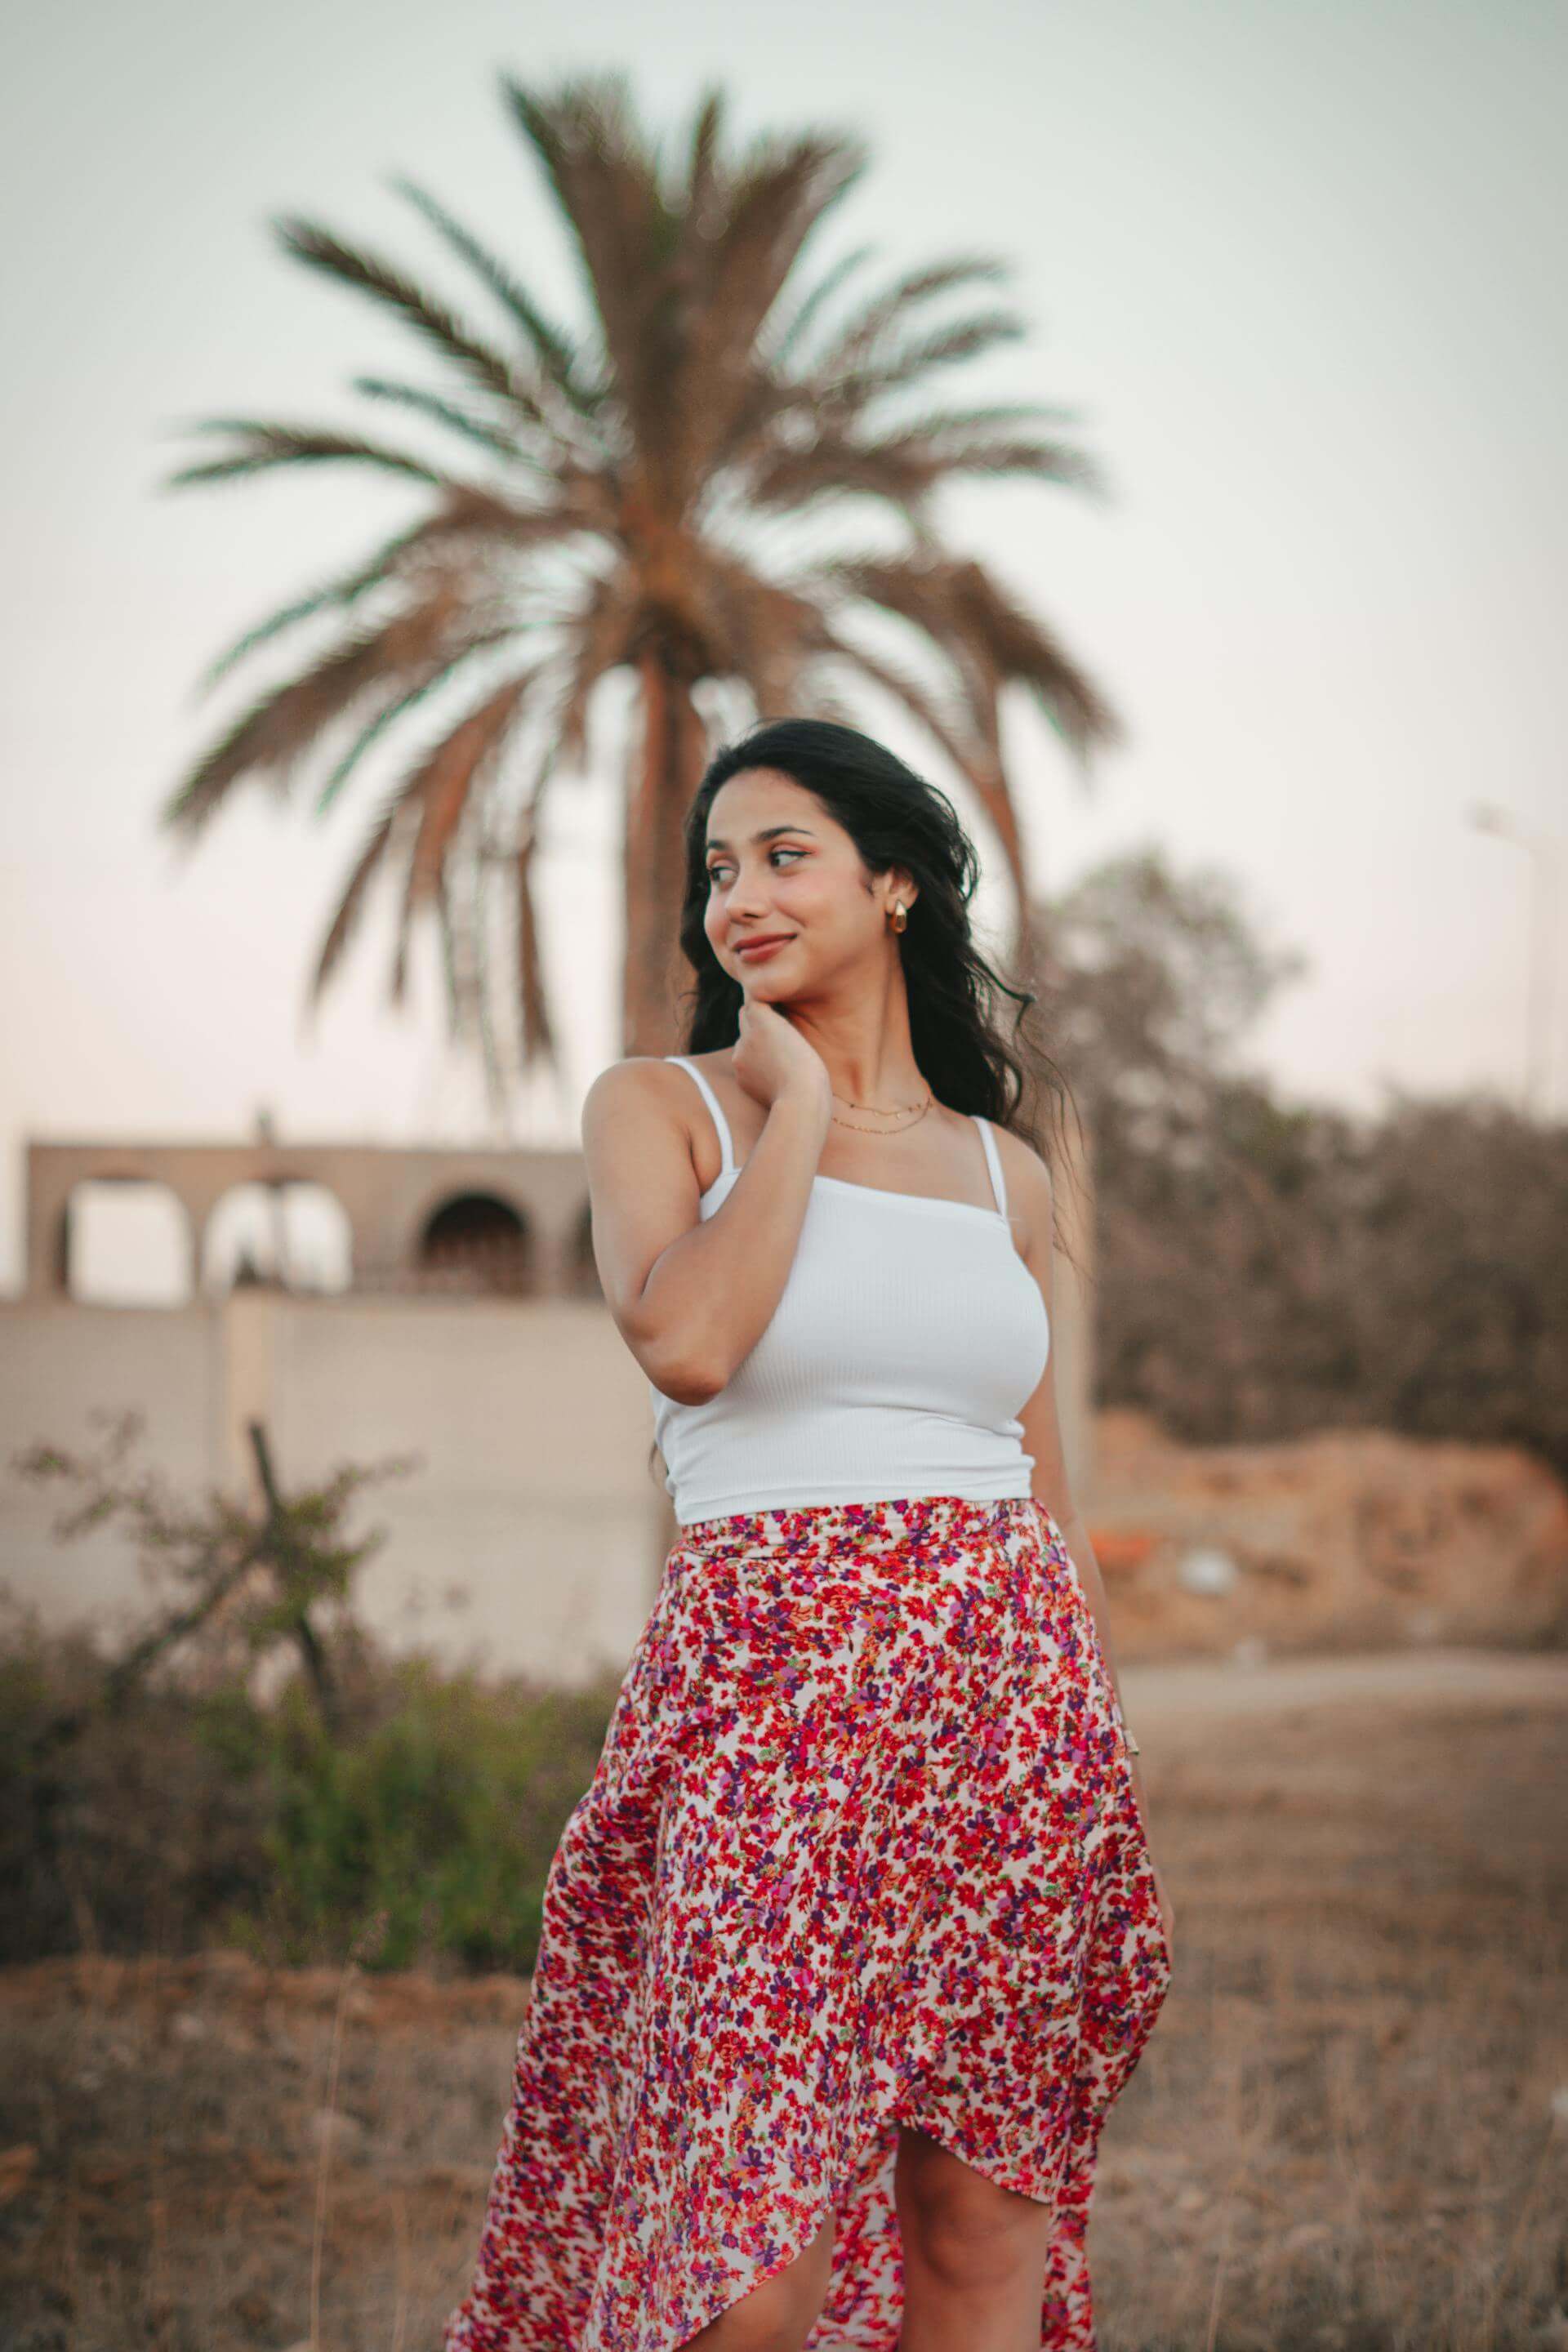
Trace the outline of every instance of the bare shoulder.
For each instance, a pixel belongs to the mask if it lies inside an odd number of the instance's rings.
[[[596,1112],[631,1102],[659,1099],[662,1082],[656,1075],[668,1066],[660,1057],[649,1055],[631,1055],[605,1066],[591,1081],[584,1098],[584,1122],[591,1105]]]
[[[1026,1256],[1035,1256],[1043,1243],[1048,1247],[1054,1235],[1055,1201],[1053,1180],[1048,1164],[1034,1146],[1010,1129],[992,1122],[1007,1189],[1009,1208],[1023,1223],[1022,1248]]]
[[[595,1076],[584,1096],[580,1117],[580,1130],[584,1148],[592,1157],[605,1141],[621,1142],[633,1136],[647,1139],[651,1129],[684,1137],[692,1132],[691,1108],[699,1099],[689,1076],[661,1056],[630,1055],[605,1066]]]
[[[689,1078],[667,1058],[656,1055],[631,1055],[604,1066],[590,1083],[583,1101],[584,1133],[590,1119],[607,1113],[613,1115],[628,1107],[665,1104],[683,1107],[688,1097],[697,1098]]]

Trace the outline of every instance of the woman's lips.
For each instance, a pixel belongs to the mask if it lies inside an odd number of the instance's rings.
[[[737,949],[737,954],[746,960],[763,960],[784,946],[791,943],[793,935],[777,937],[760,942],[741,945]]]

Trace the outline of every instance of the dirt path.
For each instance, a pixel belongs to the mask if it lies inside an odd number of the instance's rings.
[[[1162,1664],[1130,1664],[1118,1670],[1128,1721],[1135,1730],[1143,1723],[1186,1723],[1194,1719],[1278,1713],[1280,1709],[1369,1701],[1426,1706],[1437,1704],[1568,1707],[1568,1654],[1435,1646],[1415,1651],[1350,1655],[1271,1658],[1257,1664],[1206,1659]]]

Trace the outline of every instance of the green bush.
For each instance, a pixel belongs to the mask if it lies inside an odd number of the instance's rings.
[[[342,1744],[328,1738],[299,1690],[277,1711],[266,1761],[271,1797],[265,1846],[272,1878],[266,1915],[233,1923],[252,1939],[263,1927],[282,1958],[293,1962],[342,1949],[345,1929],[356,1930],[382,1913],[387,1925],[376,1957],[381,1967],[427,1966],[442,1956],[476,1969],[530,1968],[536,1952],[545,1874],[567,1817],[590,1780],[608,1720],[605,1695],[536,1694],[525,1702],[463,1676],[446,1678],[426,1659],[395,1668],[395,1703],[360,1739]]]
[[[194,1501],[135,1461],[142,1416],[94,1410],[88,1420],[106,1433],[85,1451],[39,1442],[14,1459],[20,1477],[68,1498],[54,1524],[62,1541],[114,1522],[132,1543],[159,1604],[107,1661],[84,1629],[49,1635],[0,1588],[0,1963],[87,1948],[122,1955],[234,1942],[279,1965],[359,1958],[365,1965],[531,1969],[536,1957],[545,1878],[568,1815],[594,1776],[619,1682],[561,1691],[520,1676],[500,1685],[446,1672],[430,1656],[390,1659],[355,1618],[353,1583],[383,1536],[350,1537],[349,1509],[365,1486],[412,1464],[342,1465],[326,1481],[284,1492],[262,1424],[249,1430],[265,1510],[247,1509],[216,1488]],[[257,1693],[280,1665],[288,1676],[267,1703]]]
[[[447,1673],[431,1658],[385,1659],[356,1631],[333,1662],[343,1689],[342,1721],[329,1736],[306,1681],[298,1675],[265,1704],[235,1675],[164,1674],[138,1685],[113,1709],[91,1709],[78,1738],[38,1751],[37,1733],[101,1683],[102,1666],[82,1635],[45,1635],[31,1620],[0,1627],[0,1963],[11,1964],[86,1948],[122,1954],[236,1944],[278,1964],[337,1961],[380,1913],[386,1931],[363,1956],[370,1968],[532,1969],[545,1876],[565,1821],[593,1776],[615,1696],[612,1681],[583,1692]]]

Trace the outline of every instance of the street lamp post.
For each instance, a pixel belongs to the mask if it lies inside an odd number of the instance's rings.
[[[1527,1116],[1538,1116],[1544,1107],[1550,1040],[1551,1013],[1548,916],[1552,875],[1552,838],[1545,834],[1525,831],[1501,807],[1485,803],[1473,805],[1469,815],[1476,829],[1512,842],[1525,851],[1530,860],[1526,1063],[1521,1105]]]

